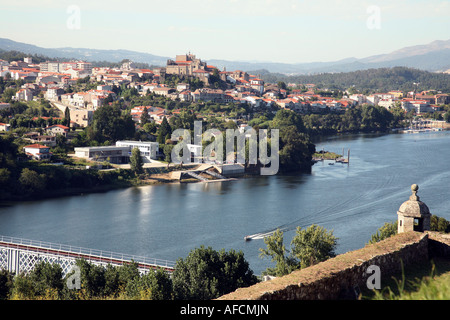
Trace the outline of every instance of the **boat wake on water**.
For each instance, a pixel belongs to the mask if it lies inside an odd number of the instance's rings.
[[[400,199],[407,198],[409,194],[409,187],[396,192],[389,192],[393,187],[397,185],[396,181],[398,177],[394,174],[388,176],[388,179],[380,184],[375,184],[373,189],[341,202],[327,207],[321,210],[306,215],[294,221],[266,230],[254,234],[248,235],[244,237],[245,241],[263,239],[272,235],[278,230],[286,232],[296,229],[298,227],[307,227],[313,224],[319,224],[328,223],[364,214],[370,209],[386,202],[392,199]],[[429,175],[427,178],[419,182],[419,186],[428,186],[433,184],[436,179],[442,179],[450,176],[450,172],[437,172],[439,173]],[[367,200],[361,202],[362,198]],[[383,190],[381,195],[380,190]]]
[[[245,236],[244,239],[245,241],[263,239],[271,235],[278,230],[285,232],[292,230],[298,227],[305,227],[315,223],[323,223],[327,221],[319,221],[320,218],[325,218],[340,214],[348,210],[343,210],[336,212],[338,208],[348,205],[348,204],[356,201],[370,193],[368,192],[346,200],[342,202],[328,207],[313,213],[307,215],[299,219],[279,226],[271,229],[266,230],[250,235]]]
[[[299,219],[279,226],[271,229],[266,230],[250,235],[244,237],[245,241],[263,239],[272,235],[278,230],[286,232],[296,229],[298,227],[307,227],[313,224],[318,224],[329,223],[341,219],[363,214],[367,212],[367,208],[373,207],[378,204],[384,202],[388,199],[397,198],[403,195],[407,195],[409,191],[399,191],[401,192],[392,193],[372,201],[362,203],[362,204],[346,208],[344,207],[356,201],[368,196],[371,192],[365,193],[324,209],[307,215]]]

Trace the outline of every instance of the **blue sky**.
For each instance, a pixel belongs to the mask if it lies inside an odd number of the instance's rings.
[[[390,52],[406,46],[426,44],[435,40],[450,40],[450,0],[374,0],[370,1],[340,0],[127,0],[94,1],[90,0],[30,0],[10,1],[0,0],[2,16],[0,20],[0,37],[50,48],[67,47],[77,47],[99,49],[126,49],[170,57],[190,51],[205,60],[216,59],[253,61],[292,62],[333,61],[350,57],[360,58]]]

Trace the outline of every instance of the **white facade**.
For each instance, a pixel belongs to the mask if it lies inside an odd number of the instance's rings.
[[[24,152],[28,155],[37,160],[48,159],[52,158],[51,157],[52,153],[49,152],[50,148],[50,147],[38,144],[32,144],[34,145],[29,145],[24,147]]]
[[[30,101],[33,99],[33,95],[31,91],[32,90],[26,89],[20,89],[16,94],[15,96],[16,100],[20,101],[22,100],[26,101]]]
[[[42,62],[44,63],[40,63],[40,71],[43,72],[60,72],[60,64],[57,62]]]
[[[85,71],[89,76],[92,72],[92,70],[93,68],[91,63],[82,61],[78,61],[80,62],[77,62],[77,68]]]
[[[78,126],[83,127],[87,127],[92,122],[93,118],[94,111],[85,109],[79,109],[69,108],[70,112],[70,117],[71,121],[75,122]]]
[[[261,98],[256,96],[248,96],[244,98],[250,105],[256,108],[258,108],[262,106],[264,102],[265,101]]]
[[[6,131],[6,132],[10,130],[10,124],[4,123],[0,123],[0,131]]]
[[[180,83],[176,85],[178,86],[177,87],[176,90],[180,92],[185,90],[189,90],[190,89],[190,85],[187,83]]]
[[[411,100],[409,101],[402,101],[401,104],[402,108],[408,112],[412,110],[413,109],[418,113],[424,113],[432,111],[432,110],[428,102],[423,100]]]
[[[376,95],[369,95],[371,96],[367,96],[367,102],[369,102],[375,105],[379,105],[378,104],[380,100],[380,97]]]
[[[129,156],[129,147],[107,146],[97,146],[95,147],[80,147],[74,148],[75,153],[75,157],[82,158],[90,160],[99,161],[107,161],[111,163],[115,163],[118,164],[122,163],[126,163]]]
[[[74,69],[70,68],[64,71],[64,73],[70,75],[72,79],[84,78],[90,75],[90,73],[86,70],[78,69]]]
[[[378,106],[383,107],[387,109],[391,109],[389,108],[394,107],[396,100],[390,99],[380,99],[378,102]]]
[[[366,97],[364,95],[360,94],[352,94],[354,95],[350,95],[349,98],[350,99],[357,102],[360,105],[364,103],[365,101],[366,103]]]
[[[105,90],[110,91],[112,90],[112,86],[110,85],[98,85],[97,88],[97,90]]]
[[[79,158],[84,158],[89,160],[102,161],[107,161],[118,164],[128,162],[133,148],[139,148],[144,163],[153,162],[156,158],[159,148],[159,144],[155,142],[127,141],[117,141],[115,146],[81,147],[75,148],[75,156]]]
[[[159,144],[158,142],[136,141],[117,141],[116,144],[117,147],[129,147],[129,151],[130,155],[133,148],[138,148],[140,151],[141,156],[144,162],[151,162],[156,159],[159,149]]]
[[[62,135],[66,137],[69,131],[69,127],[57,124],[45,128],[45,129],[48,134],[56,136],[57,134]]]
[[[85,106],[84,102],[89,102],[89,100],[87,98],[87,94],[83,92],[78,92],[73,95],[73,102],[72,102],[74,106],[83,107]]]
[[[64,94],[64,90],[56,87],[57,88],[48,88],[46,92],[46,98],[49,100],[58,100],[59,96],[62,96],[60,95]]]
[[[201,145],[187,144],[187,147],[188,149],[191,154],[191,160],[198,161],[202,161],[202,156],[203,152],[202,147]]]

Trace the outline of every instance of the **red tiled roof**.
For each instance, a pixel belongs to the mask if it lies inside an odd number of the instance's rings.
[[[31,148],[40,149],[44,148],[46,149],[50,148],[48,146],[44,146],[39,144],[33,144],[31,145],[26,146],[23,148]]]
[[[58,127],[63,129],[65,130],[69,130],[69,127],[63,125],[57,124],[55,125],[53,125],[46,128],[47,129],[54,127]]]

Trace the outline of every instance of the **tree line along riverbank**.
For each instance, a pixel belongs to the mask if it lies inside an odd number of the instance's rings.
[[[148,184],[174,182],[167,179],[167,173],[162,169],[146,169],[138,173],[131,169],[99,170],[92,169],[86,170],[86,163],[71,160],[58,145],[54,151],[63,158],[65,165],[56,165],[44,162],[27,160],[20,148],[22,142],[13,134],[0,135],[0,201],[37,199],[92,192],[100,192],[113,189]],[[388,132],[392,129],[403,127],[408,116],[398,110],[389,111],[381,107],[365,105],[361,107],[348,109],[342,114],[333,113],[301,115],[289,110],[278,110],[276,114],[260,116],[249,121],[249,125],[253,127],[257,133],[259,129],[279,129],[279,156],[281,173],[310,172],[313,164],[313,157],[316,151],[312,139],[343,133],[372,132]],[[166,130],[165,135],[169,137],[175,128],[168,125],[164,129],[162,125],[157,130]],[[171,151],[170,142],[163,140],[161,147],[166,153]],[[186,117],[186,128],[193,128],[194,117]],[[94,126],[101,131],[102,126],[108,126],[108,122],[103,120]],[[94,115],[94,122],[98,116]],[[77,136],[76,141],[82,139]],[[87,133],[91,130],[88,126]]]

